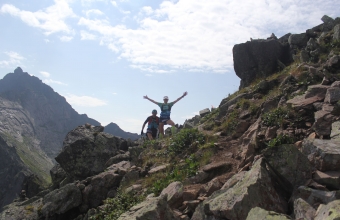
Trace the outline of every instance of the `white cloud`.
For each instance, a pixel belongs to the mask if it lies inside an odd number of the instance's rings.
[[[21,61],[25,59],[25,58],[18,53],[13,51],[8,51],[10,52],[4,52],[8,57],[8,59],[6,60],[1,60],[0,62],[0,66],[1,68],[6,67],[11,67],[16,66],[21,64]]]
[[[90,107],[94,107],[103,106],[107,105],[106,101],[101,100],[97,98],[88,96],[79,96],[71,94],[69,94],[65,96],[65,97],[68,103],[69,103],[72,105]]]
[[[55,84],[67,86],[68,85],[59,81],[57,81],[50,79],[45,79],[44,78],[43,83],[48,84]]]
[[[111,4],[115,7],[117,7],[117,2],[115,1],[111,1]]]
[[[90,33],[86,31],[82,31],[80,32],[81,38],[81,40],[95,40],[97,37],[93,34]]]
[[[204,0],[180,0],[176,2],[163,1],[158,8],[143,7],[137,17],[138,27],[130,28],[120,25],[112,26],[108,20],[93,20],[81,18],[78,24],[86,27],[90,30],[101,35],[101,44],[107,46],[114,51],[120,53],[120,57],[128,60],[132,63],[132,67],[138,68],[150,72],[161,71],[167,72],[162,66],[172,70],[205,71],[220,73],[226,73],[231,70],[233,66],[232,49],[235,44],[245,42],[251,38],[267,38],[273,32],[279,37],[289,32],[298,33],[304,32],[308,28],[312,27],[321,23],[320,18],[325,14],[332,16],[337,15],[340,3],[332,0],[317,0],[312,4],[306,0],[297,1],[285,0],[259,0],[255,1],[251,0],[228,1],[212,0],[208,2]]]
[[[113,95],[117,95],[117,93],[115,92],[112,93]]]
[[[72,40],[74,38],[71,36],[62,36],[60,37],[59,37],[62,42],[68,42]]]
[[[40,71],[40,74],[44,77],[49,78],[50,77],[50,73],[49,73],[45,71]]]
[[[86,16],[89,17],[92,15],[101,15],[105,14],[101,11],[97,9],[93,9],[85,11]]]
[[[34,12],[27,11],[21,10],[10,4],[4,4],[0,9],[0,13],[7,13],[13,16],[18,17],[25,23],[30,26],[41,29],[43,30],[45,35],[49,35],[57,32],[72,33],[73,29],[66,24],[66,19],[69,18],[76,17],[66,0],[54,0],[55,4],[45,9]]]

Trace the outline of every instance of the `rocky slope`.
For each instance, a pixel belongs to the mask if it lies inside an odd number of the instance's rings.
[[[66,102],[65,98],[54,92],[52,88],[45,84],[39,79],[24,72],[19,66],[14,72],[7,74],[4,78],[0,80],[0,135],[2,142],[0,149],[2,159],[0,169],[0,208],[5,205],[13,201],[18,195],[22,189],[26,190],[26,194],[30,197],[37,193],[42,187],[46,187],[52,181],[49,172],[53,166],[54,159],[60,152],[62,147],[62,143],[67,133],[79,125],[90,123],[94,125],[99,125],[99,122],[84,115],[79,114]],[[138,135],[126,132],[120,129],[110,130],[110,125],[107,132],[130,138],[138,137]]]
[[[6,207],[0,215],[0,219],[117,219],[121,220],[142,219],[182,219],[205,220],[242,219],[338,219],[340,215],[340,153],[339,149],[340,107],[340,19],[323,16],[322,24],[301,34],[289,34],[279,39],[273,35],[267,39],[246,42],[248,48],[259,48],[251,51],[246,57],[261,57],[243,61],[244,67],[240,69],[235,67],[236,74],[241,77],[241,90],[222,100],[219,107],[211,111],[201,111],[201,115],[187,121],[179,132],[161,140],[141,142],[129,142],[103,132],[103,127],[85,124],[69,132],[64,142],[62,152],[57,158],[58,164],[50,171],[54,186],[32,198],[24,198]],[[235,45],[234,54],[238,54],[244,45]],[[266,57],[267,46],[272,49],[270,57]],[[281,54],[282,50],[284,54],[275,56],[276,62],[272,61],[272,54]],[[240,63],[240,58],[234,57],[234,63]]]

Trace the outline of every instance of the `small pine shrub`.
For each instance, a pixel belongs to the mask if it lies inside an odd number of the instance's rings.
[[[114,220],[118,219],[120,215],[129,210],[130,208],[144,200],[145,196],[141,195],[138,195],[132,192],[126,193],[124,192],[120,189],[119,188],[115,197],[104,200],[105,208],[104,210],[100,210],[96,215],[90,217],[91,220]]]
[[[294,139],[291,137],[287,135],[280,135],[275,138],[274,138],[267,143],[268,148],[269,147],[273,147],[278,146],[285,144],[290,144],[294,143]]]

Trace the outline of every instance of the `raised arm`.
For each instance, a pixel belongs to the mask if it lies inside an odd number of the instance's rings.
[[[183,95],[173,102],[173,104],[174,104],[183,98],[189,93],[185,92],[184,91]]]
[[[152,102],[157,105],[159,104],[155,101],[151,99],[146,95],[147,96],[143,96],[143,98],[148,100]]]

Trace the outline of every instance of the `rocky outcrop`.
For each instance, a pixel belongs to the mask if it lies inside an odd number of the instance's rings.
[[[120,146],[124,141],[123,139],[101,132],[105,129],[101,126],[82,125],[84,126],[79,126],[67,134],[63,144],[63,148],[61,152],[56,158],[56,160],[65,171],[69,174],[77,179],[83,179],[87,177],[92,176],[104,171],[106,162],[113,156],[117,155]]]
[[[233,56],[235,73],[241,80],[240,88],[243,88],[249,85],[255,79],[259,77],[264,77],[268,76],[272,74],[278,70],[279,66],[278,62],[288,64],[290,60],[289,51],[288,45],[283,45],[277,40],[270,39],[272,40],[257,40],[249,41],[245,43],[235,45],[233,48]]]
[[[257,206],[267,210],[275,211],[281,213],[285,213],[287,210],[287,202],[285,199],[282,191],[276,191],[274,182],[277,178],[273,172],[267,170],[265,159],[259,159],[254,165],[250,171],[244,175],[243,179],[231,188],[217,191],[206,200],[203,203],[204,213],[208,216],[213,216],[218,219],[246,219],[248,214],[251,209]],[[195,220],[204,219],[204,218],[194,217]],[[194,216],[199,216],[199,214],[194,214]],[[202,212],[201,210],[197,210],[197,212]]]

